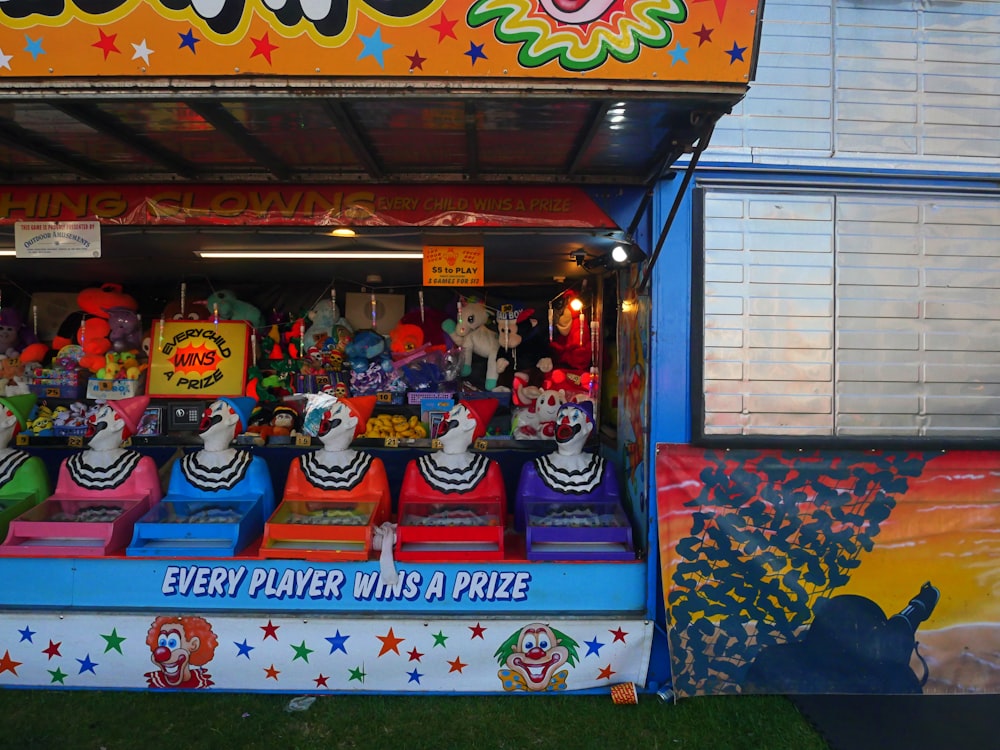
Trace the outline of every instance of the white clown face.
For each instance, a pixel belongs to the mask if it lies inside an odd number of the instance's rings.
[[[593,429],[593,425],[588,418],[586,413],[574,404],[570,403],[560,407],[556,416],[556,428],[555,437],[558,444],[565,449],[569,449],[569,452],[580,452]]]
[[[226,433],[235,434],[236,426],[239,422],[239,417],[230,405],[226,401],[218,400],[208,406],[203,413],[199,426],[198,434],[203,438],[212,435],[218,435]]]
[[[308,434],[319,438],[325,445],[349,443],[353,438],[358,422],[358,418],[345,403],[331,396],[321,396],[312,400],[303,420],[303,429]]]
[[[457,404],[448,413],[440,425],[436,436],[441,442],[444,451],[453,453],[465,451],[472,442],[478,424],[472,413],[462,404]]]
[[[119,415],[109,406],[105,404],[89,417],[87,425],[87,435],[90,439],[90,448],[95,449],[114,447],[120,445],[125,424]]]

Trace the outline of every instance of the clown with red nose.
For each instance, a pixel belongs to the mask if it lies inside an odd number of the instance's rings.
[[[147,395],[109,401],[98,409],[88,420],[87,429],[88,445],[86,449],[64,460],[60,467],[54,496],[76,498],[147,498],[148,506],[158,502],[162,494],[156,464],[152,458],[123,447],[123,443],[134,435],[150,400]]]
[[[557,412],[555,423],[556,451],[538,458],[523,467],[515,500],[515,527],[523,532],[526,524],[526,504],[533,502],[572,502],[609,501],[620,502],[620,493],[613,465],[598,454],[583,450],[595,428],[592,402],[585,401],[564,403]]]

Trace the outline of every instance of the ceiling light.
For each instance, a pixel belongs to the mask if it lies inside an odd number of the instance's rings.
[[[292,259],[317,260],[339,259],[344,260],[419,260],[423,258],[423,252],[376,251],[224,251],[194,251],[203,259],[249,259],[253,260]]]
[[[624,245],[616,245],[611,254],[612,260],[617,263],[625,263],[628,259],[628,252]]]
[[[12,249],[5,249],[0,251],[0,256],[9,257],[16,257],[16,250]]]
[[[338,227],[329,232],[329,236],[344,237],[356,237],[356,231],[349,227]]]

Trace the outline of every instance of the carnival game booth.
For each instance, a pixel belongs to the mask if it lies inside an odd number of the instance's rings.
[[[17,309],[21,373],[12,371],[6,387],[26,390],[36,403],[8,440],[21,454],[43,461],[52,486],[71,464],[77,484],[132,477],[124,462],[148,459],[158,468],[161,494],[127,517],[131,536],[115,536],[97,556],[5,554],[1,621],[14,636],[0,642],[3,687],[190,688],[273,691],[464,692],[606,691],[619,682],[650,690],[668,681],[657,617],[658,577],[647,451],[649,298],[634,292],[668,225],[654,183],[681,154],[705,146],[714,122],[743,97],[753,70],[758,5],[680,4],[669,12],[640,3],[591,3],[575,13],[443,1],[345,19],[309,17],[294,5],[276,14],[257,2],[233,3],[212,18],[150,2],[86,15],[70,2],[58,16],[0,9],[0,72],[4,77],[2,220],[15,256],[3,260],[2,308]],[[96,34],[79,56],[69,43]],[[165,76],[186,81],[181,98]],[[127,420],[107,405],[129,404]],[[71,75],[57,60],[74,54]]]

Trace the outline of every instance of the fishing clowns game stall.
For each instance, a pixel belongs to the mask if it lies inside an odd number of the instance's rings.
[[[673,215],[661,181],[678,158],[705,147],[715,122],[743,97],[752,77],[761,2],[520,3],[420,1],[396,7],[340,3],[319,18],[312,6],[244,1],[207,9],[196,3],[112,2],[97,8],[6,3],[0,11],[1,220],[10,242],[0,302],[11,338],[4,381],[4,468],[0,685],[13,687],[492,693],[606,690],[623,682],[651,690],[669,682],[662,620],[648,434],[651,316],[648,274]]]

